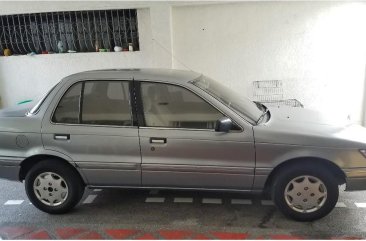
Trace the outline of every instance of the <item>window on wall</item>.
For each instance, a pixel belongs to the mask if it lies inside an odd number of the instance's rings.
[[[116,45],[127,51],[131,45],[134,51],[139,49],[139,42],[137,18],[137,13],[136,9],[124,9],[122,10],[75,11],[26,14],[10,15],[0,16],[0,46],[1,50],[10,49],[13,54],[27,54],[33,52],[37,53],[62,52],[81,52],[112,51]]]

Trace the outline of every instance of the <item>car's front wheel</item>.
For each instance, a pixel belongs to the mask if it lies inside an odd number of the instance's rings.
[[[327,170],[316,166],[304,165],[292,165],[284,168],[276,177],[273,184],[272,194],[272,198],[277,207],[287,216],[299,221],[312,221],[326,216],[335,206],[337,202],[339,194],[338,182],[332,174]]]
[[[79,202],[83,195],[84,191],[84,185],[81,179],[73,168],[66,164],[62,163],[57,160],[46,160],[38,163],[30,169],[25,178],[25,187],[28,197],[34,206],[45,212],[55,214],[65,213],[74,207]]]

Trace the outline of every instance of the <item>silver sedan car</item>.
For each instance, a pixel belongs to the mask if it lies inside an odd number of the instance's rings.
[[[27,194],[34,206],[48,213],[65,213],[74,207],[82,198],[85,186],[103,188],[115,187],[119,188],[178,189],[213,190],[255,193],[266,193],[286,216],[302,221],[316,220],[326,215],[336,206],[339,194],[339,185],[346,183],[346,190],[366,190],[366,129],[357,125],[338,125],[326,122],[321,114],[304,109],[290,108],[270,108],[245,98],[242,93],[231,90],[220,83],[198,73],[187,71],[155,69],[114,69],[83,72],[66,77],[53,88],[34,106],[5,109],[0,112],[0,177],[11,180],[24,181]]]

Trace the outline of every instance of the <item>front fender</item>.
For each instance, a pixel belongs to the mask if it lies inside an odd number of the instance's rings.
[[[354,168],[361,168],[366,167],[366,163],[365,158],[361,155],[357,149],[324,148],[320,147],[279,144],[261,143],[256,143],[256,159],[255,180],[253,185],[253,189],[263,189],[268,177],[277,166],[287,161],[300,158],[305,161],[308,160],[313,162],[314,158],[327,160],[333,163],[343,171]]]

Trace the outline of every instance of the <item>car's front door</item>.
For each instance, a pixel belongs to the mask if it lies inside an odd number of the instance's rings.
[[[61,152],[65,155],[70,156],[88,180],[88,184],[98,186],[141,186],[141,160],[137,126],[133,124],[134,120],[131,106],[130,89],[131,81],[103,80],[88,80],[76,82],[70,86],[64,86],[61,92],[57,95],[48,109],[42,124],[42,137],[45,149]]]
[[[167,83],[147,82],[140,81],[138,87],[142,110],[139,117],[143,119],[139,132],[142,158],[142,186],[195,188],[210,189],[229,189],[250,190],[253,182],[255,163],[255,153],[252,128],[249,124],[240,126],[236,125],[229,133],[215,132],[215,125],[217,120],[225,115],[224,111],[220,111],[197,94],[184,87]]]

